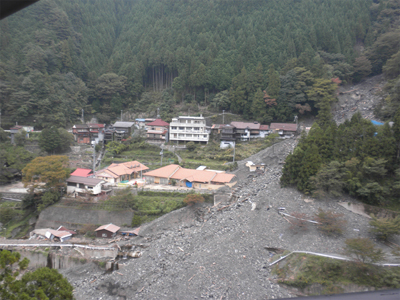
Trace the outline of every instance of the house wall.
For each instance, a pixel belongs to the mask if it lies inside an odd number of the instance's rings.
[[[103,238],[110,238],[116,235],[116,234],[113,233],[104,229],[102,230],[96,231],[96,237]]]

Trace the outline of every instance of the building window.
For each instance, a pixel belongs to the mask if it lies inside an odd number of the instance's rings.
[[[204,138],[207,138],[207,135],[204,135]]]
[[[171,130],[176,130],[177,128],[178,127],[175,126],[171,127]]]
[[[179,130],[184,130],[186,128],[182,127],[179,127]]]

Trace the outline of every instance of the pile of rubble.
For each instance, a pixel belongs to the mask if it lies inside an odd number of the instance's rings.
[[[337,124],[341,124],[347,119],[351,119],[352,115],[359,111],[363,118],[371,120],[372,119],[379,121],[374,116],[374,108],[378,105],[382,98],[381,92],[386,82],[384,79],[383,75],[378,75],[367,79],[358,84],[350,86],[340,86],[338,93],[338,103],[335,104],[334,111],[334,118]]]
[[[166,215],[142,227],[140,236],[128,242],[142,245],[141,258],[120,260],[118,264],[118,272],[107,273],[88,264],[86,268],[71,269],[63,272],[73,285],[76,299],[199,299],[204,298],[227,299],[274,299],[296,296],[283,286],[278,285],[275,276],[268,265],[274,252],[269,249],[281,249],[309,251],[331,254],[341,254],[345,239],[359,237],[371,237],[367,217],[355,214],[338,204],[338,200],[328,199],[321,201],[306,198],[296,190],[291,188],[281,188],[279,182],[282,169],[281,159],[294,149],[296,142],[290,138],[253,156],[248,160],[265,163],[267,170],[264,174],[251,174],[245,165],[247,160],[238,162],[238,184],[230,193],[229,201],[209,205],[184,208]],[[295,212],[302,213],[311,219],[319,209],[330,210],[343,214],[343,218],[347,220],[346,229],[342,237],[329,237],[322,235],[311,222],[305,230],[300,232],[291,230],[291,221],[278,213],[283,210],[288,214]],[[352,201],[344,198],[339,200]]]

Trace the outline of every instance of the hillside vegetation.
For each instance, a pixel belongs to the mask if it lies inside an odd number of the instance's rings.
[[[172,0],[127,1],[121,0],[87,1],[42,0],[0,22],[0,61],[1,105],[4,126],[20,122],[33,124],[37,127],[62,126],[77,122],[83,108],[86,116],[97,116],[100,122],[114,121],[122,110],[136,114],[155,115],[155,109],[160,106],[162,118],[168,120],[178,112],[190,110],[193,115],[198,109],[198,103],[212,110],[228,110],[262,122],[293,120],[294,113],[316,114],[319,109],[317,95],[323,90],[328,94],[332,92],[331,78],[337,77],[343,82],[357,81],[366,76],[384,71],[397,77],[396,68],[384,64],[389,60],[393,66],[397,63],[399,36],[392,28],[397,25],[398,2],[394,0],[361,0],[253,1],[220,0],[194,1]],[[390,116],[390,109],[385,109],[384,116]],[[370,47],[367,52],[359,52],[365,47]]]
[[[400,3],[393,1],[386,1],[387,8],[379,12],[376,20],[371,29],[377,34],[377,40],[365,50],[366,56],[357,58],[355,62],[369,58],[369,72],[378,73],[382,71],[389,80],[382,93],[383,101],[377,106],[375,114],[379,117],[393,121],[392,127],[387,123],[382,126],[375,126],[368,120],[363,119],[360,113],[355,114],[351,119],[338,126],[333,120],[329,109],[319,109],[317,121],[311,129],[308,135],[304,134],[294,152],[287,157],[281,180],[282,186],[294,185],[301,191],[320,197],[328,195],[339,196],[345,193],[356,197],[369,204],[399,208],[400,190],[400,75],[399,69],[400,63],[400,24],[396,16],[400,11]],[[371,8],[378,7],[374,4]]]

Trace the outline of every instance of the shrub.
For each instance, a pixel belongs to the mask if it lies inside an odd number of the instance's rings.
[[[203,203],[205,199],[199,194],[188,194],[183,201],[184,201],[185,204],[191,206],[198,203]]]
[[[309,222],[305,221],[307,218],[306,214],[302,213],[295,212],[290,215],[295,218],[291,218],[289,219],[291,226],[288,228],[296,233],[302,231],[304,231],[308,229],[307,227],[308,223]]]
[[[196,144],[193,142],[189,142],[186,144],[186,148],[190,151],[192,152],[193,151],[196,149]]]
[[[84,224],[79,231],[79,234],[88,236],[89,237],[94,237],[95,235],[95,229],[99,226],[97,226],[93,224]]]
[[[346,245],[344,249],[345,254],[354,258],[357,262],[362,263],[373,263],[381,261],[383,258],[383,253],[381,249],[377,249],[374,244],[370,239],[366,238],[356,238],[352,239],[348,239],[345,241]]]
[[[330,236],[334,235],[338,235],[342,234],[344,225],[345,225],[346,221],[341,219],[340,219],[343,215],[344,214],[335,213],[331,211],[324,211],[320,208],[318,212],[315,216],[315,220],[320,224],[317,225],[319,230],[323,233]]]
[[[0,222],[4,224],[5,224],[12,220],[16,214],[16,211],[12,208],[10,207],[0,208]]]
[[[131,226],[132,227],[136,227],[140,226],[142,221],[140,216],[136,214],[135,214],[132,219]]]
[[[370,224],[370,225],[374,227],[371,229],[371,232],[375,233],[377,236],[379,238],[386,241],[387,240],[394,235],[399,234],[400,232],[400,215],[395,218],[388,218],[390,217],[382,218],[378,218],[371,214],[372,221],[371,219]]]

